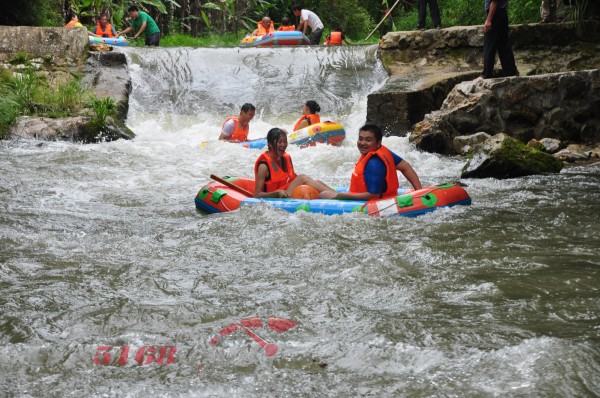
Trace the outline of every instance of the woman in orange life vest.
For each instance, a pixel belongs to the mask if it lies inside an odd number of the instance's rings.
[[[255,29],[251,35],[252,36],[262,36],[275,31],[271,20],[269,17],[265,16],[266,17],[263,17],[261,22],[258,22],[256,31]]]
[[[243,142],[248,140],[249,126],[249,122],[255,117],[255,106],[249,103],[245,103],[241,108],[240,113],[238,117],[233,116],[229,118],[223,123],[219,140],[235,142]]]
[[[79,22],[78,17],[76,14],[72,13],[70,16],[69,21],[65,26],[66,27],[82,27],[83,25]]]
[[[310,100],[304,104],[303,109],[302,115],[296,122],[293,127],[293,132],[298,130],[309,126],[313,124],[320,123],[320,117],[317,113],[321,110],[319,105],[316,101]]]
[[[98,21],[97,26],[89,33],[94,36],[99,37],[109,38],[116,37],[116,31],[112,25],[108,22],[108,18],[106,14],[101,14]]]
[[[348,193],[338,193],[322,192],[318,197],[326,199],[369,200],[396,195],[399,184],[396,170],[400,171],[416,190],[422,188],[419,178],[410,164],[381,144],[382,140],[382,131],[377,125],[367,124],[360,128],[357,145],[361,155],[352,174]]]
[[[279,128],[272,128],[267,135],[268,150],[259,156],[255,164],[254,170],[255,174],[255,187],[254,194],[256,198],[286,198],[291,197],[293,190],[302,185],[308,185],[314,188],[321,193],[328,192],[335,193],[334,190],[322,182],[314,179],[306,175],[298,175],[295,173],[290,155],[285,152],[288,145],[287,138],[287,132]]]
[[[295,31],[295,25],[290,25],[290,20],[288,17],[284,17],[283,19],[282,17],[280,28],[279,26],[278,31]]]

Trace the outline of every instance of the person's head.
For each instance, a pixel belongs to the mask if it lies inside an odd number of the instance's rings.
[[[334,31],[337,32],[342,32],[342,31],[341,27],[337,26],[338,27],[335,27]]]
[[[282,17],[281,24],[283,26],[290,26],[290,19],[288,17],[284,17],[283,19]]]
[[[136,18],[138,17],[139,10],[137,6],[133,5],[128,8],[128,12],[131,17]]]
[[[377,125],[371,124],[366,124],[359,129],[357,145],[359,152],[363,155],[376,150],[380,148],[383,135],[382,130]]]
[[[266,17],[263,17],[261,23],[264,28],[268,31],[271,26],[272,21],[271,20],[268,16],[264,16]]]
[[[303,8],[303,6],[299,4],[295,4],[291,7],[292,13],[296,16],[300,16]]]
[[[316,101],[310,100],[304,104],[303,110],[303,114],[314,114],[318,113],[321,109],[319,105]]]
[[[287,138],[287,133],[285,130],[278,128],[273,128],[268,131],[267,138],[268,149],[274,151],[278,156],[282,156],[285,152],[288,145]]]
[[[68,22],[73,21],[78,21],[78,15],[72,12],[68,15]]]
[[[105,14],[101,14],[99,17],[99,21],[102,26],[106,26],[108,23],[108,16]]]
[[[254,118],[256,109],[255,106],[249,103],[246,103],[242,105],[239,118],[243,121],[248,122],[252,120]]]

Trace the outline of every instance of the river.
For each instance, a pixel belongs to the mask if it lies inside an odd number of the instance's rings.
[[[560,174],[504,180],[462,179],[474,203],[410,218],[379,219],[360,214],[337,216],[285,212],[257,204],[229,214],[206,215],[196,212],[193,197],[211,174],[251,177],[253,164],[260,151],[216,141],[223,119],[238,113],[242,103],[251,102],[258,108],[249,138],[263,137],[271,126],[290,128],[307,99],[321,104],[321,118],[344,124],[348,136],[341,147],[288,148],[297,170],[335,185],[346,185],[358,154],[356,147],[357,130],[366,118],[366,96],[387,80],[373,45],[338,48],[208,49],[129,48],[125,50],[133,83],[127,124],[138,135],[135,139],[87,145],[14,139],[0,143],[0,397],[78,396],[125,397],[151,396],[206,397],[468,397],[587,397],[600,396],[600,165],[564,169]],[[425,185],[458,181],[464,160],[415,151],[405,137],[387,137],[383,142],[410,162]]]

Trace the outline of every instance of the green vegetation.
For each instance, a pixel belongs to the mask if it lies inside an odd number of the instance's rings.
[[[76,13],[83,24],[91,28],[95,24],[100,13],[106,13],[115,28],[121,30],[130,24],[125,11],[132,4],[136,4],[155,19],[164,37],[160,43],[165,45],[204,46],[227,46],[237,44],[244,35],[255,29],[257,21],[266,15],[271,17],[277,26],[283,17],[290,17],[292,22],[297,25],[299,20],[291,12],[291,5],[300,3],[320,16],[328,30],[339,26],[353,43],[361,43],[382,19],[388,8],[396,2],[392,0],[340,0],[332,1],[310,0],[104,0],[24,0],[16,2],[5,2],[0,18],[0,25],[19,25],[60,26],[66,24],[65,17],[72,12]],[[443,27],[481,25],[484,20],[483,0],[438,0]],[[417,0],[403,0],[392,10],[391,19],[386,20],[373,35],[377,38],[391,30],[413,30],[417,24]],[[509,18],[512,24],[540,22],[540,0],[510,0],[509,5]],[[569,19],[580,22],[588,18],[600,16],[600,2],[589,0],[571,0]],[[427,25],[432,27],[428,10]],[[196,37],[200,41],[188,39]]]
[[[0,139],[5,138],[8,128],[16,119],[20,115],[37,115],[49,117],[63,117],[84,112],[86,108],[90,107],[93,96],[90,90],[82,88],[79,79],[71,76],[68,80],[60,84],[51,84],[42,73],[37,73],[30,67],[14,73],[4,69],[0,73]]]

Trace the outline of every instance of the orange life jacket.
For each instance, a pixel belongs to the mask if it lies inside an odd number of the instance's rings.
[[[367,162],[374,156],[379,157],[384,163],[386,167],[386,175],[385,179],[387,184],[387,190],[382,195],[382,197],[387,196],[396,195],[399,187],[399,183],[396,171],[396,167],[392,153],[383,145],[378,149],[361,156],[356,164],[353,172],[351,178],[349,190],[350,193],[363,193],[368,192],[364,173]]]
[[[65,25],[65,27],[77,27],[84,26],[77,20],[72,19],[70,22]]]
[[[225,120],[222,127],[223,128],[225,124],[226,123],[230,120],[233,120],[235,123],[235,129],[232,134],[229,138],[228,140],[231,141],[237,141],[242,142],[247,141],[249,130],[249,124],[244,128],[240,127],[239,118],[240,117],[232,116]]]
[[[320,123],[320,116],[317,114],[311,114],[309,115],[302,115],[296,122],[293,128],[293,131],[297,131],[299,129],[299,125],[303,122],[301,121],[307,120],[309,125],[314,125],[312,124]]]
[[[276,160],[271,159],[267,150],[264,153],[260,155],[255,164],[254,172],[256,177],[257,176],[259,164],[263,163],[267,165],[269,171],[269,175],[265,181],[265,192],[273,192],[279,190],[285,190],[296,177],[290,154],[284,153],[283,157],[287,171],[283,170]]]
[[[261,22],[258,22],[257,27],[257,32],[256,36],[260,36],[265,35],[269,33],[273,33],[275,31],[274,28],[273,24],[272,22],[267,33],[267,31],[264,27]]]
[[[104,31],[102,28],[100,22],[97,22],[96,34],[102,37],[112,38],[114,36],[112,32],[112,25],[109,23],[106,24],[106,27]]]
[[[295,31],[295,25],[291,25],[287,26],[280,26],[278,29],[278,31]]]
[[[329,39],[326,44],[331,45],[342,45],[342,32],[341,32],[334,31],[329,34]]]

